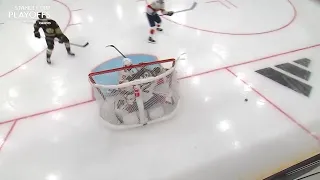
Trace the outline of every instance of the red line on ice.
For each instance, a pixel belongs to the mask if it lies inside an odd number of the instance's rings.
[[[257,94],[264,99],[271,105],[281,113],[285,116],[292,122],[302,129],[303,130],[308,134],[318,141],[320,144],[320,138],[314,134],[304,126],[301,124],[294,118],[289,114],[287,113],[283,110],[277,105],[270,100],[270,99],[263,95],[263,94],[253,87],[250,88]],[[225,68],[228,72],[232,74],[233,76],[238,77],[235,73],[228,68]],[[245,80],[241,79],[240,79],[244,84],[249,85]]]
[[[22,66],[32,61],[44,52],[47,49],[45,49],[43,50],[26,61],[18,66],[8,71],[3,74],[0,75],[0,79],[1,78],[13,72],[18,69]],[[64,3],[57,0],[52,0],[54,1],[61,4],[62,5],[66,7],[68,11],[69,17],[67,25],[64,29],[63,32],[65,32],[69,26],[70,23],[72,18],[72,14],[70,8]]]
[[[166,17],[162,17],[165,19],[175,24],[192,29],[201,31],[210,33],[226,35],[244,36],[249,36],[258,35],[267,34],[279,31],[286,28],[292,24],[295,20],[297,16],[297,11],[294,5],[291,1],[292,0],[287,0],[291,7],[292,7],[293,11],[293,15],[290,21],[286,24],[278,28],[264,31],[262,32],[242,33],[238,33],[228,32],[217,31],[205,29],[199,28],[192,26],[180,23],[170,19]]]
[[[284,55],[313,48],[318,47],[320,46],[320,44],[316,44],[316,45],[306,47],[286,52],[277,54],[270,56],[261,58],[240,63],[219,68],[192,75],[179,78],[181,80],[210,73],[221,70],[227,70],[234,75],[235,75],[231,70],[230,72],[229,68],[239,66],[256,62],[268,59],[275,57]],[[95,100],[91,98],[90,100],[82,101],[82,102],[66,106],[59,108],[41,112],[30,115],[25,116],[2,122],[0,124],[4,124],[8,123],[13,122],[12,126],[10,128],[8,133],[7,133],[3,142],[0,146],[0,152],[1,150],[13,131],[16,124],[19,120],[26,119],[53,112],[62,110],[66,109],[89,103],[94,101]],[[283,111],[277,106],[260,93],[257,90],[253,89],[259,95],[264,98],[272,105],[282,113],[306,132],[316,139],[316,140],[320,141],[319,137],[313,134],[306,128],[300,124],[292,117],[288,114]],[[296,10],[294,6],[291,2],[290,0],[287,1],[293,6],[294,12],[295,12],[294,17],[288,24],[278,29],[266,32],[259,33],[243,34],[235,34],[229,33],[213,32],[212,30],[212,33],[216,33],[234,35],[250,35],[263,34],[272,32],[277,31],[286,27],[290,25],[294,20],[296,16]],[[0,75],[0,78],[12,72],[31,61],[41,54],[44,50],[39,53],[30,59],[19,66],[13,69],[2,75]],[[71,11],[69,7],[65,4],[64,3],[57,0],[53,0],[63,5],[68,9],[69,13],[69,18],[68,25],[70,24],[71,20]],[[63,30],[65,31],[68,27],[68,26]],[[192,29],[196,29],[198,28],[194,28]],[[242,81],[245,83],[247,82]],[[200,30],[202,29],[197,29]]]
[[[285,55],[297,52],[315,48],[320,47],[320,44],[314,44],[316,45],[308,46],[306,47],[280,53],[269,56],[264,57],[240,63],[234,64],[231,65],[218,68],[194,74],[188,76],[180,77],[179,80],[181,80],[203,75],[218,71],[223,70],[230,68],[253,63],[269,59],[276,57]],[[41,112],[30,115],[27,115],[22,117],[16,118],[9,120],[1,122],[0,121],[0,125],[10,123],[16,120],[20,120],[33,117],[40,115],[65,109],[81,105],[95,101],[94,100],[93,91],[91,91],[91,98],[88,100],[83,101],[78,103],[73,104],[58,108]]]
[[[13,122],[15,121],[19,121],[23,119],[26,119],[41,115],[57,111],[66,109],[81,105],[89,103],[94,101],[94,99],[89,99],[91,100],[88,100],[77,103],[69,105],[54,109],[48,110],[33,114],[24,116],[9,120],[9,121],[0,122],[0,125]]]
[[[222,70],[247,64],[249,64],[265,60],[271,59],[271,58],[285,55],[290,54],[296,52],[302,51],[315,48],[320,47],[320,44],[314,44],[316,45],[309,46],[302,48],[297,49],[281,53],[276,54],[269,56],[256,59],[247,61],[245,62],[235,64],[222,67],[206,71],[187,76],[181,77],[178,79],[181,80],[186,79],[211,73]],[[0,121],[0,125],[10,123],[14,121],[20,121],[20,120],[29,118],[45,114],[57,111],[62,110],[69,108],[74,107],[88,103],[93,102],[94,100],[93,92],[91,90],[91,96],[89,100],[81,101],[81,102],[69,105],[54,109],[41,112],[16,118],[9,120],[1,122]]]
[[[236,8],[239,8],[237,6],[228,0],[224,0]]]
[[[17,122],[18,121],[14,121],[10,128],[8,132],[4,138],[1,144],[0,145],[0,152],[7,141],[9,137],[13,131],[14,128]]]
[[[216,1],[208,1],[204,3],[219,3],[229,9],[230,9],[227,5],[222,2],[218,0],[214,0]]]
[[[217,0],[214,0],[205,2],[206,3],[210,3],[219,2]]]
[[[180,79],[183,79],[198,76],[210,73],[221,70],[228,68],[230,68],[238,66],[252,63],[256,62],[261,61],[275,57],[284,55],[305,50],[314,48],[319,47],[320,47],[320,44],[314,44],[316,45],[309,46],[302,48],[297,49],[289,51],[276,54],[269,56],[256,59],[243,62],[231,65],[226,66],[219,68],[210,70],[195,74],[188,76],[183,77]]]
[[[257,62],[273,58],[274,57],[281,56],[289,54],[296,52],[302,51],[315,48],[320,47],[320,44],[316,44],[314,45],[305,47],[281,53],[276,54],[269,56],[256,59],[244,62],[218,68],[203,72],[179,78],[179,80],[181,80],[194,77],[203,75],[222,70],[225,70],[234,67],[243,65]],[[87,100],[74,104],[73,104],[58,108],[37,113],[9,120],[1,122],[0,125],[3,124],[12,123],[10,122],[15,122],[15,123],[21,120],[30,118],[49,113],[66,109],[74,107],[85,104],[95,101],[93,96],[89,100]],[[11,127],[11,128],[9,132],[6,136],[5,140],[6,142],[15,125]],[[312,137],[316,137],[317,141],[320,138],[316,136],[311,133]],[[305,128],[303,128],[307,133],[307,131],[311,132]],[[287,114],[288,118],[293,118]],[[93,95],[93,92],[91,92],[91,95]],[[301,127],[303,127],[302,124]],[[3,146],[5,142],[2,145]]]
[[[0,143],[0,151],[1,151],[4,145],[7,141],[14,129],[19,118],[15,118],[17,119],[10,120],[6,122],[13,122],[13,123],[5,137],[2,143],[1,145]],[[40,55],[41,53],[45,51],[45,49],[39,53],[34,56],[25,62],[18,66],[5,73],[1,75],[0,74],[0,78],[5,76],[13,72],[18,69],[22,66],[30,62]],[[52,0],[64,6],[68,11],[69,17],[67,25],[64,29],[63,31],[65,32],[67,30],[68,26],[70,23],[72,18],[72,14],[70,8],[64,3],[57,0]],[[37,113],[32,116],[32,115],[28,117],[33,117],[37,115],[48,113],[50,111],[44,111],[46,112],[38,113]],[[72,107],[78,105],[76,104],[74,105],[70,105],[69,107]],[[68,105],[67,107],[61,108],[59,109],[64,109],[68,108]],[[26,115],[25,118],[28,118]],[[3,124],[5,123],[0,123]]]

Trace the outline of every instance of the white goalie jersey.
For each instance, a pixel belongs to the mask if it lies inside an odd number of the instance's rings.
[[[142,66],[138,68],[127,68],[121,71],[120,70],[119,79],[119,84],[130,82],[136,80],[143,79],[151,77],[155,77],[165,72],[167,70],[166,69],[160,66],[148,67],[144,67]],[[147,102],[155,97],[156,94],[158,98],[159,96],[155,89],[156,86],[162,89],[161,86],[167,86],[168,84],[164,82],[166,82],[166,78],[167,77],[163,78],[158,81],[156,81],[145,83],[140,84],[138,88],[141,90],[141,96],[143,96],[144,103],[145,102]],[[131,106],[134,104],[136,95],[138,94],[135,94],[135,88],[129,87],[125,88],[124,87],[119,95],[118,100],[118,101],[123,103],[121,103],[116,106],[118,110],[117,112],[122,114],[123,113],[129,109],[127,108]],[[127,67],[132,65],[131,60],[127,58],[126,57],[123,61],[124,67],[128,66]],[[159,81],[160,83],[162,85],[159,85]],[[165,89],[169,89],[166,87]]]
[[[160,60],[153,62],[145,62],[141,64],[132,65],[130,59],[124,59],[124,68],[115,68],[108,72],[102,71],[98,74],[97,72],[90,74],[89,78],[94,88],[94,96],[96,100],[100,105],[100,115],[103,119],[109,125],[117,127],[133,127],[142,126],[151,123],[157,122],[171,118],[177,108],[179,103],[178,82],[175,69],[175,59]],[[106,74],[110,78],[114,78],[115,73],[117,73],[119,84],[113,84],[107,85],[97,84],[93,77],[102,74]]]

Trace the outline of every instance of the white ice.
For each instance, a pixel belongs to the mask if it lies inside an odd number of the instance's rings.
[[[37,0],[0,0],[0,59],[0,179],[7,180],[125,180],[129,179],[140,180],[213,180],[241,180],[262,179],[269,176],[320,152],[320,34],[320,2],[313,0],[221,0],[217,3],[206,0],[198,0],[198,6],[193,11],[176,14],[163,20],[164,32],[156,34],[157,45],[147,43],[149,28],[145,13],[146,2],[133,0],[65,0],[61,1]],[[181,105],[174,119],[165,122],[130,130],[116,131],[103,127],[99,115],[99,107],[92,99],[88,75],[95,66],[118,55],[114,50],[104,48],[109,44],[115,44],[126,54],[150,54],[162,59],[175,58],[182,52],[187,53],[187,59],[179,63],[177,68],[180,78]],[[48,6],[51,17],[57,21],[71,41],[78,42],[85,40],[91,42],[87,48],[72,47],[77,57],[68,57],[63,45],[56,44],[52,57],[53,64],[49,66],[45,60],[45,41],[34,38],[32,20],[8,16],[13,12],[18,13],[17,6]],[[307,83],[313,87],[310,97],[303,96],[256,73],[256,70],[307,57],[312,61],[308,69],[313,73]],[[178,10],[187,8],[192,4],[193,0],[167,0],[167,10]]]

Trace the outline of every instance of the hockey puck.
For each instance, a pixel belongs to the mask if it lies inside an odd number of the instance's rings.
[[[246,102],[249,100],[246,98],[245,101]]]

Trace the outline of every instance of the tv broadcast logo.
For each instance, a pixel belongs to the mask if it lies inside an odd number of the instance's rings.
[[[42,14],[46,16],[46,18],[50,18],[50,12],[49,14],[50,6],[14,6],[14,10],[8,12],[8,17],[11,19],[29,20],[34,20],[38,19],[38,13],[44,13]]]

